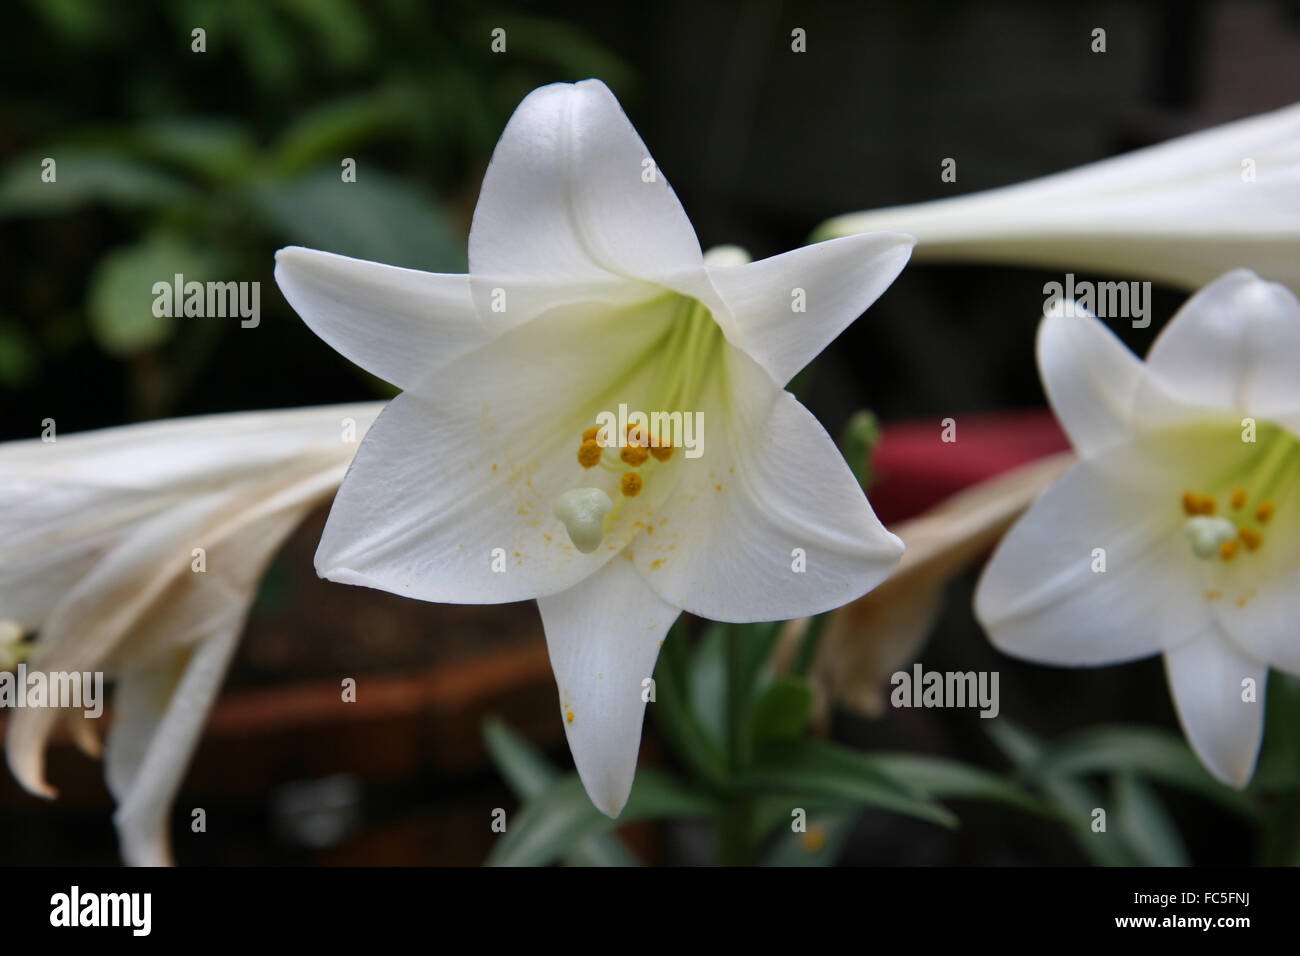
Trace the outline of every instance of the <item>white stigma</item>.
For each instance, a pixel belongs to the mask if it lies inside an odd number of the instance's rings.
[[[1221,543],[1237,538],[1237,528],[1228,518],[1200,515],[1188,519],[1185,524],[1185,532],[1195,554],[1202,559],[1217,557]]]
[[[603,491],[597,488],[588,487],[572,489],[559,496],[553,507],[554,514],[564,525],[572,543],[581,553],[591,553],[599,546],[603,537],[603,520],[613,507],[610,497]]]

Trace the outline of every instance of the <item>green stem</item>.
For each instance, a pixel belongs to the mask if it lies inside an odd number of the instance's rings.
[[[810,618],[800,642],[797,654],[791,668],[791,675],[805,678],[810,672],[824,635],[829,614],[824,613]]]

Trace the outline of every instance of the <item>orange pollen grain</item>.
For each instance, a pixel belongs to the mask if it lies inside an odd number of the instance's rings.
[[[1240,510],[1245,504],[1247,500],[1247,493],[1245,489],[1241,488],[1233,489],[1230,500],[1231,507],[1235,510]]]
[[[1262,542],[1262,537],[1260,533],[1252,529],[1246,528],[1240,528],[1238,531],[1238,537],[1248,551],[1253,551],[1257,550]]]
[[[626,464],[632,467],[638,467],[646,462],[649,454],[646,448],[639,445],[630,444],[623,447],[620,452],[620,459]]]
[[[595,439],[586,439],[582,443],[578,451],[577,456],[579,462],[583,467],[588,469],[593,467],[599,463],[602,453],[602,449]]]
[[[1260,503],[1255,512],[1255,518],[1259,523],[1264,524],[1268,522],[1274,514],[1275,508],[1274,504],[1270,501],[1264,501]]]
[[[573,711],[570,710],[566,712],[566,721],[571,724],[575,719],[575,715]]]
[[[1198,514],[1199,510],[1199,499],[1195,492],[1189,491],[1185,491],[1182,495],[1182,503],[1184,511],[1187,515],[1192,516]]]
[[[672,456],[674,448],[669,442],[662,440],[660,444],[652,446],[649,451],[652,456],[657,460],[661,462],[666,461]]]
[[[1199,513],[1203,515],[1212,516],[1216,514],[1217,510],[1217,505],[1213,497],[1206,495],[1202,495],[1198,497]]]
[[[639,494],[643,486],[643,481],[640,475],[633,472],[628,472],[622,476],[620,484],[621,493],[626,497],[634,497]]]
[[[600,426],[591,426],[583,431],[582,436],[583,441],[596,440],[597,436],[601,430]]]
[[[1219,553],[1221,558],[1225,561],[1230,561],[1234,559],[1238,553],[1240,547],[1238,541],[1234,540],[1228,540],[1222,542],[1219,547]]]

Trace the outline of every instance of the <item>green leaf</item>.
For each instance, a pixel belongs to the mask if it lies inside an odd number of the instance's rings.
[[[1273,669],[1269,676],[1267,690],[1265,737],[1258,767],[1250,786],[1250,791],[1292,791],[1300,788],[1300,678]]]
[[[640,769],[627,804],[617,820],[609,819],[592,805],[575,773],[558,779],[524,805],[507,823],[507,829],[489,856],[487,863],[494,866],[536,866],[551,863],[586,837],[607,832],[617,827],[649,819],[705,816],[716,813],[719,808],[714,800],[689,790],[674,780],[652,769]]]
[[[9,163],[0,177],[0,216],[62,214],[84,205],[99,203],[123,207],[156,207],[178,203],[194,197],[195,193],[181,181],[168,174],[121,153],[80,147],[51,146],[46,150],[25,155]],[[43,180],[47,167],[52,169],[53,181]],[[43,162],[47,159],[55,161],[52,168]]]
[[[809,812],[805,832],[795,834],[788,825],[779,831],[761,862],[762,866],[792,866],[796,867],[833,866],[839,858],[859,816],[856,811],[835,811]]]
[[[1141,866],[1189,866],[1190,862],[1187,851],[1180,836],[1170,820],[1167,812],[1153,790],[1132,773],[1117,774],[1112,782],[1111,795],[1112,810],[1109,825],[1128,845],[1129,849]]]
[[[330,64],[340,68],[355,67],[365,62],[371,51],[373,39],[368,21],[349,0],[281,0],[282,7],[297,18],[304,27],[315,33]]]
[[[227,181],[236,179],[250,169],[257,156],[256,145],[245,127],[234,121],[205,118],[167,118],[144,123],[128,133],[122,141],[133,154],[159,164],[175,167],[214,181]]]
[[[951,812],[902,780],[886,772],[871,755],[824,741],[807,739],[795,742],[769,744],[759,749],[755,763],[742,779],[743,787],[770,795],[804,793],[853,805],[890,810],[948,827],[956,827],[957,819]]]
[[[872,756],[883,771],[907,783],[928,796],[938,799],[973,799],[1000,804],[1033,813],[1059,819],[1059,812],[1012,780],[982,768],[943,758],[907,753],[877,753]]]
[[[483,731],[485,743],[490,757],[512,791],[524,799],[534,796],[547,788],[559,775],[549,761],[526,740],[512,731],[499,718],[489,718],[484,723]]]
[[[545,791],[561,775],[545,757],[525,739],[512,731],[498,718],[490,718],[484,722],[484,738],[490,757],[512,791],[522,800],[527,800]],[[593,833],[581,838],[561,856],[567,864],[584,866],[640,866],[640,861],[614,834]]]
[[[420,192],[396,178],[362,165],[358,169],[356,182],[342,182],[339,169],[323,169],[286,182],[262,180],[252,188],[252,207],[288,241],[344,255],[410,268],[442,272],[466,272],[465,242],[457,236],[439,207]]]
[[[806,732],[811,722],[814,704],[814,695],[811,685],[802,678],[785,676],[777,678],[764,689],[754,706],[751,718],[751,731],[756,742],[797,740]]]
[[[1249,819],[1258,818],[1258,809],[1249,797],[1217,781],[1208,774],[1180,735],[1157,728],[1143,727],[1112,726],[1088,729],[1047,747],[1042,757],[1024,768],[1029,777],[1131,772],[1152,780],[1190,792]]]
[[[655,701],[648,706],[658,728],[674,752],[693,773],[714,788],[726,786],[727,768],[725,756],[719,745],[702,728],[693,713],[689,702],[690,682],[687,677],[690,662],[683,623],[679,620],[667,635],[655,668]]]
[[[415,99],[409,89],[393,86],[327,103],[305,114],[290,125],[272,151],[269,167],[280,175],[295,174],[328,158],[337,163],[345,156],[356,158],[356,151],[374,136],[395,129],[410,121],[415,109]]]
[[[101,259],[90,277],[87,306],[92,334],[99,346],[112,355],[125,356],[159,346],[169,338],[177,318],[154,315],[154,283],[168,283],[168,302],[174,277],[178,272],[188,281],[206,281],[218,278],[219,261],[209,253],[170,233],[155,233],[139,243],[111,251]],[[188,321],[222,321],[218,319],[196,319]]]
[[[727,738],[727,702],[728,698],[727,647],[727,624],[708,623],[691,655],[688,673],[689,695],[691,712],[702,731],[720,748],[724,746]]]

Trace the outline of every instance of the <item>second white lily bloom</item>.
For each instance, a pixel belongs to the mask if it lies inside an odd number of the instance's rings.
[[[1300,292],[1300,103],[1188,135],[1157,145],[1023,183],[951,198],[843,215],[822,225],[818,236],[842,236],[879,229],[901,229],[917,236],[917,260],[989,262],[1089,271],[1161,281],[1189,289],[1198,288],[1229,269],[1245,265]]]
[[[1238,269],[1193,296],[1160,334],[1144,365],[1097,319],[1062,306],[1042,320],[1037,355],[1048,398],[1082,460],[1042,495],[999,545],[976,593],[976,612],[997,647],[1016,656],[1056,665],[1084,666],[1119,663],[1163,653],[1171,691],[1188,740],[1206,767],[1220,780],[1243,787],[1253,774],[1263,732],[1265,686],[1270,665],[1300,675],[1300,311],[1300,303],[1288,289]]]
[[[663,637],[682,609],[719,621],[776,620],[823,612],[865,593],[891,573],[902,544],[882,527],[825,429],[782,387],[889,286],[908,260],[912,239],[895,233],[833,240],[751,264],[730,249],[706,258],[679,202],[610,91],[597,81],[543,87],[526,97],[505,129],[485,178],[469,238],[470,275],[420,273],[298,248],[280,251],[276,275],[285,296],[313,330],[347,357],[403,389],[370,430],[337,497],[316,558],[322,576],[431,601],[468,604],[538,599],[576,768],[596,806],[613,817],[622,810],[633,780],[649,680]],[[704,416],[703,455],[691,458],[665,433],[610,435],[597,417],[622,407],[632,411]]]
[[[194,417],[0,444],[0,643],[36,631],[27,668],[47,673],[102,672],[117,683],[104,757],[107,782],[118,806],[114,818],[126,864],[159,865],[171,862],[170,809],[234,652],[262,573],[276,551],[306,513],[332,495],[379,405],[364,404]],[[68,721],[81,748],[98,754],[98,736],[80,709],[18,708],[10,713],[5,748],[12,772],[27,790],[47,797],[55,794],[45,777],[45,746],[57,722]],[[0,646],[0,658],[13,657],[12,646]]]

